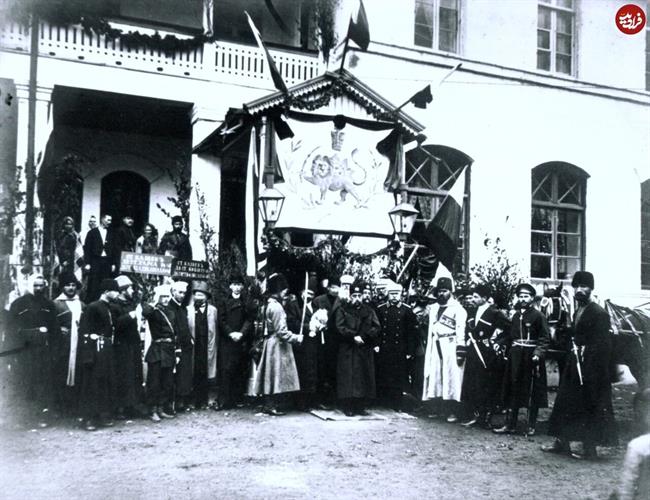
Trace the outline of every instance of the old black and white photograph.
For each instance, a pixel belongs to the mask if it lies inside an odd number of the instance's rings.
[[[9,500],[38,499],[584,499],[625,500],[650,498],[650,29],[648,0],[0,0],[0,496]]]

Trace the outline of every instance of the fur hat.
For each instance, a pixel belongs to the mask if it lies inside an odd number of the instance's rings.
[[[335,276],[331,276],[328,281],[328,287],[335,286],[339,287],[341,286],[341,282],[339,277]]]
[[[100,289],[100,293],[102,293],[110,291],[114,291],[119,292],[119,287],[116,281],[112,279],[103,279],[100,284],[99,291]]]
[[[280,293],[283,290],[289,288],[288,283],[285,277],[282,273],[273,273],[268,277],[267,282],[267,291],[272,295]]]
[[[525,292],[529,293],[533,298],[537,295],[537,291],[536,290],[531,284],[527,283],[521,283],[515,287],[515,295],[519,295],[521,292]]]
[[[365,289],[369,286],[366,283],[360,280],[355,280],[357,281],[354,281],[350,288],[350,295],[354,294],[355,293],[363,293]]]
[[[441,289],[450,290],[448,291],[453,292],[453,285],[452,280],[448,277],[440,277],[437,282],[436,287],[436,291],[440,290]]]
[[[121,276],[117,276],[114,280],[116,283],[120,291],[127,289],[128,287],[133,285],[133,284],[129,277],[128,277],[124,275],[119,275]]]
[[[232,271],[229,277],[229,283],[232,284],[238,283],[239,284],[244,284],[244,279],[242,275],[239,271]]]
[[[211,297],[211,293],[209,290],[207,282],[203,281],[193,281],[192,286],[192,291],[193,293],[198,291],[201,292],[205,293],[208,297]]]
[[[340,279],[341,284],[343,284],[352,285],[355,281],[353,276],[346,274],[344,275],[342,275]]]
[[[183,223],[183,219],[182,216],[177,215],[172,217],[171,220],[172,225],[176,223]]]
[[[77,288],[81,288],[81,284],[74,274],[70,272],[64,272],[66,273],[62,273],[59,277],[58,280],[60,287],[63,287],[71,283],[74,283]]]
[[[475,293],[482,297],[489,298],[492,294],[491,290],[489,286],[484,284],[478,284],[480,285],[476,285],[472,290],[472,293]]]
[[[571,282],[572,287],[582,286],[586,286],[594,290],[594,277],[591,272],[583,271],[576,271],[573,276],[572,283]]]

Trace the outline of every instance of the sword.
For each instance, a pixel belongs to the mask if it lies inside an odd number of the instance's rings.
[[[583,379],[582,370],[579,351],[577,345],[576,345],[574,340],[572,340],[572,350],[576,358],[576,365],[580,383],[581,387],[583,384]]]
[[[471,333],[469,335],[471,343],[472,343],[481,362],[485,369],[487,369],[487,366],[478,346],[476,341]]]

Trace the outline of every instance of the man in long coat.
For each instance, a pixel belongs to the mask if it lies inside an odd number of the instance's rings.
[[[424,367],[424,384],[422,399],[436,401],[442,414],[446,416],[448,422],[453,423],[457,421],[458,410],[457,406],[461,399],[461,392],[463,373],[463,367],[457,364],[457,346],[465,344],[465,330],[467,318],[467,314],[463,307],[452,297],[453,285],[450,278],[440,277],[437,282],[435,291],[438,301],[430,307],[429,314],[428,335]]]
[[[500,347],[496,340],[509,326],[509,321],[504,314],[493,305],[488,302],[491,292],[487,285],[478,285],[473,289],[472,301],[476,309],[475,315],[469,315],[466,331],[466,345],[458,350],[461,360],[466,353],[464,373],[461,394],[461,400],[472,413],[472,417],[462,425],[469,426],[478,424],[490,428],[490,422],[493,411],[500,401],[503,372],[500,365],[502,359],[498,353]]]
[[[283,395],[300,390],[299,380],[292,345],[303,341],[303,336],[290,331],[287,326],[286,315],[282,303],[288,291],[288,284],[285,277],[280,273],[275,273],[268,277],[267,290],[269,297],[264,311],[265,323],[264,341],[260,360],[253,387],[254,394],[266,396],[265,413],[278,416],[284,414],[279,407],[284,399]]]
[[[11,334],[16,337],[15,345],[23,346],[23,350],[16,355],[16,375],[19,387],[24,388],[23,397],[29,405],[34,407],[32,411],[37,412],[39,426],[44,427],[48,426],[48,416],[53,400],[51,348],[56,334],[56,315],[54,303],[46,295],[47,282],[43,276],[36,276],[32,282],[32,291],[18,298],[11,304],[9,312]]]
[[[84,428],[89,431],[95,431],[99,423],[108,426],[113,425],[111,418],[115,402],[115,380],[113,343],[114,333],[114,319],[110,304],[115,301],[119,293],[117,283],[111,279],[105,279],[100,284],[100,298],[96,301],[89,304],[81,316],[79,330],[79,337],[80,341],[78,363],[81,370],[79,402],[81,413],[84,418]]]
[[[288,328],[292,331],[304,333],[303,343],[294,345],[294,353],[300,381],[300,389],[297,400],[297,406],[302,410],[312,409],[316,405],[315,397],[318,386],[318,362],[319,348],[321,344],[321,336],[316,331],[315,325],[310,325],[313,312],[313,299],[316,283],[312,281],[307,289],[303,290],[301,296],[288,303],[286,307]]]
[[[219,315],[218,360],[219,386],[217,410],[230,409],[240,402],[243,397],[245,390],[248,361],[247,352],[248,346],[252,340],[254,318],[246,299],[243,294],[244,284],[244,278],[238,273],[233,273],[229,280],[230,294],[218,305]]]
[[[102,280],[111,278],[116,270],[119,263],[119,252],[116,256],[116,248],[114,238],[114,232],[111,227],[112,216],[108,214],[104,214],[100,220],[100,225],[89,230],[85,237],[84,246],[84,259],[85,269],[88,273],[88,287],[85,298],[86,303],[98,300],[100,292],[99,288]]]
[[[363,290],[367,285],[357,281],[351,286],[350,295],[350,300],[343,303],[334,311],[334,318],[340,339],[338,356],[337,375],[337,396],[344,412],[347,416],[368,414],[365,408],[368,400],[376,397],[374,354],[373,350],[379,339],[381,325],[375,312],[369,305],[363,304],[362,298]]]
[[[193,303],[187,306],[187,316],[189,329],[194,345],[193,372],[193,403],[197,409],[204,409],[208,407],[210,381],[215,381],[217,374],[217,368],[218,346],[217,342],[218,332],[218,317],[217,308],[207,302],[211,295],[206,282],[197,280],[193,285]]]
[[[544,356],[550,340],[550,332],[544,315],[532,306],[536,291],[532,285],[524,283],[518,285],[515,291],[518,301],[518,309],[513,316],[511,327],[504,334],[499,343],[508,350],[504,382],[504,395],[503,400],[507,410],[505,426],[492,431],[498,434],[510,434],[516,431],[519,408],[528,408],[528,426],[526,434],[531,436],[535,433],[538,409],[548,407],[546,374]]]
[[[556,438],[553,443],[542,447],[543,452],[570,452],[569,441],[579,441],[583,442],[583,454],[571,453],[574,458],[597,458],[596,445],[613,446],[617,444],[617,433],[612,406],[611,382],[615,379],[615,367],[612,354],[612,338],[609,314],[600,306],[591,300],[591,294],[594,287],[594,277],[590,272],[579,271],[574,274],[572,282],[574,288],[577,307],[573,320],[573,349],[569,361],[566,365],[550,419],[548,433]]]
[[[409,370],[408,360],[415,354],[415,348],[417,344],[417,319],[410,306],[402,303],[402,285],[392,283],[387,287],[388,301],[378,306],[377,315],[381,325],[380,336],[376,358],[376,380],[378,397],[397,411],[402,411],[402,393],[410,391]]]
[[[78,291],[81,286],[75,275],[70,272],[59,275],[59,282],[62,288],[61,294],[53,301],[56,309],[57,337],[53,344],[53,382],[55,386],[55,393],[59,405],[65,412],[73,412],[77,410],[77,404],[79,381],[79,371],[77,367],[77,352],[79,341],[79,326],[81,315],[85,308],[79,297]]]
[[[190,332],[187,313],[187,309],[183,305],[187,291],[188,285],[185,281],[174,281],[171,286],[171,299],[166,309],[167,314],[174,328],[176,353],[179,361],[176,367],[175,381],[176,397],[175,407],[177,411],[190,411],[192,408],[189,402],[189,398],[192,392],[193,378],[193,356],[194,346],[193,339]]]
[[[189,237],[186,233],[183,232],[183,218],[180,216],[174,216],[172,219],[172,231],[166,232],[161,239],[160,242],[157,253],[159,254],[171,256],[175,259],[182,260],[192,260],[192,249]]]
[[[115,279],[119,289],[119,295],[111,305],[115,330],[114,348],[115,360],[116,386],[117,399],[116,404],[117,410],[116,418],[121,421],[128,417],[141,416],[143,398],[142,387],[142,355],[138,316],[136,309],[137,305],[134,299],[134,293],[133,284],[127,276],[121,275]]]

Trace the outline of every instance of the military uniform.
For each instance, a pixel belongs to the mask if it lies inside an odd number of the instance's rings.
[[[146,308],[144,314],[148,322],[151,335],[151,343],[145,355],[145,360],[148,364],[147,377],[147,399],[154,412],[159,408],[167,412],[172,412],[173,394],[173,372],[175,364],[175,332],[166,308],[161,305],[157,305],[153,308]]]
[[[182,408],[182,400],[191,394],[193,385],[193,340],[190,332],[186,308],[179,304],[172,298],[166,308],[166,312],[174,328],[176,340],[176,348],[180,350],[180,360],[176,368],[175,384],[176,388],[176,399],[181,402]]]
[[[300,381],[300,395],[302,406],[309,406],[310,403],[309,398],[313,396],[316,392],[318,387],[318,357],[321,340],[321,335],[310,330],[310,323],[313,312],[313,306],[310,300],[304,308],[305,314],[303,319],[302,315],[304,302],[300,299],[295,299],[286,305],[287,318],[287,323],[290,330],[296,332],[300,332],[302,323],[302,331],[304,338],[302,344],[295,344],[293,348]]]
[[[157,253],[159,254],[171,256],[179,260],[192,260],[192,250],[188,235],[180,231],[169,231],[164,234],[160,241]]]

